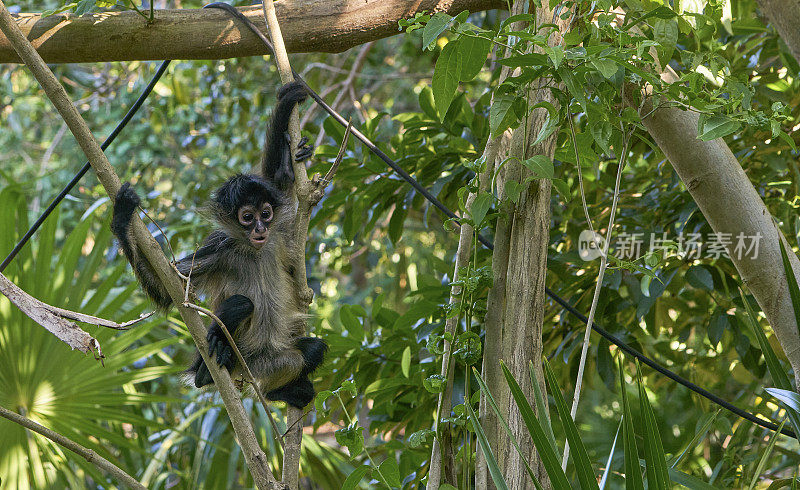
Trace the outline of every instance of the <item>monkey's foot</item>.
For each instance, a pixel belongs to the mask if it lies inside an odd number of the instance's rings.
[[[309,159],[314,154],[314,148],[310,145],[308,137],[303,136],[298,143],[298,147],[297,152],[295,155],[295,160],[299,162]],[[290,146],[290,137],[287,131],[284,135],[286,141]]]
[[[284,386],[269,392],[265,395],[268,400],[277,401],[283,401],[296,408],[302,409],[310,403],[313,399],[315,394],[313,386],[307,376],[301,376],[300,378]]]

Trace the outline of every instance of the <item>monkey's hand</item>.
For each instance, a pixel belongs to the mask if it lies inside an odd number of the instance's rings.
[[[215,322],[213,322],[209,329],[207,336],[207,340],[209,345],[209,353],[211,357],[216,356],[216,360],[219,365],[226,368],[230,371],[233,367],[234,363],[234,353],[220,325]]]
[[[309,159],[314,154],[314,149],[309,143],[309,138],[304,136],[298,143],[298,147],[297,152],[295,155],[295,160],[299,162]],[[287,131],[284,135],[288,146],[290,143],[290,137]]]

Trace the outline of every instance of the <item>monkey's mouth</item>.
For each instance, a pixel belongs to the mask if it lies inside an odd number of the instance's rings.
[[[259,249],[267,242],[268,234],[264,233],[266,234],[260,235],[251,235],[250,240],[251,244],[257,249]]]

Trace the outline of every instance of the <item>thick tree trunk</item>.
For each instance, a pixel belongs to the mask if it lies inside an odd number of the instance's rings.
[[[729,233],[733,243],[727,250],[740,275],[760,305],[775,333],[793,369],[796,381],[800,387],[800,337],[789,294],[778,242],[785,239],[774,223],[771,215],[737,160],[723,140],[703,141],[697,139],[698,117],[696,113],[673,108],[660,108],[654,111],[649,103],[640,112],[648,116],[642,119],[648,131],[669,160],[712,228],[716,233]],[[754,257],[746,254],[739,258],[733,249],[740,234],[747,238],[760,237],[759,247]],[[800,279],[800,262],[791,251],[789,257],[796,276]]]
[[[39,14],[23,13],[16,17],[19,26],[46,62],[58,63],[177,59],[219,59],[269,54],[262,42],[244,26],[221,9],[185,9],[181,10],[157,10],[152,24],[148,25],[147,20],[133,11],[81,15],[61,14],[43,17]],[[401,0],[284,0],[275,4],[288,52],[342,52],[354,46],[400,33],[398,21],[423,11],[457,14],[464,10],[472,12],[504,7],[502,0],[420,0],[412,2]],[[6,38],[0,34],[0,63],[19,63],[19,58]],[[265,23],[259,6],[238,9],[263,31]]]
[[[500,371],[499,360],[503,360],[529,398],[534,399],[529,367],[532,362],[537,379],[544,391],[544,385],[541,367],[542,353],[542,328],[544,317],[547,252],[549,238],[551,181],[544,179],[532,181],[515,204],[507,204],[498,222],[495,235],[493,263],[494,283],[489,295],[486,322],[486,343],[483,368],[486,381],[493,390],[499,406],[523,452],[523,457],[530,462],[541,482],[550,485],[526,427]],[[481,409],[485,431],[509,488],[518,489],[535,488],[527,474],[524,463],[504,429],[483,403]],[[513,134],[509,154],[524,159],[540,154],[553,158],[556,142],[556,133],[538,145],[526,147],[525,142],[534,140],[545,122],[547,111],[537,108]],[[498,189],[503,189],[507,180],[521,182],[532,174],[521,165],[506,165],[498,180]],[[532,104],[545,100],[558,106],[549,88],[540,88],[545,82],[531,89],[530,100]],[[486,475],[485,462],[481,456],[477,470],[477,488],[494,488]],[[552,11],[545,7],[537,9],[536,19],[553,19]],[[516,1],[511,12],[521,12],[528,2]],[[551,45],[561,44],[561,35],[555,33],[550,40]],[[567,22],[558,20],[562,35],[567,30]]]

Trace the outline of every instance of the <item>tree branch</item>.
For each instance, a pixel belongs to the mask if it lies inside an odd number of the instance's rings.
[[[266,456],[259,446],[248,416],[241,403],[241,399],[226,369],[221,369],[209,355],[204,324],[198,313],[182,306],[183,298],[183,287],[180,279],[171,267],[159,245],[148,231],[139,217],[135,215],[132,223],[134,239],[166,288],[188,328],[210,372],[226,408],[249,469],[258,488],[282,488],[275,480],[268,468]],[[108,195],[114,200],[120,185],[119,179],[90,130],[70,100],[65,90],[21,31],[1,0],[0,1],[0,28],[39,83],[66,123],[84,152]]]
[[[72,14],[58,14],[46,17],[35,13],[23,13],[16,17],[21,29],[48,63],[60,63],[172,59],[219,59],[269,54],[268,50],[255,35],[232,20],[228,14],[217,9],[181,9],[177,10],[156,10],[153,22],[149,26],[147,20],[133,11],[88,14],[80,17]],[[283,0],[275,5],[276,13],[285,34],[286,48],[291,52],[341,52],[360,44],[398,34],[398,21],[425,10],[432,13],[442,11],[454,15],[464,10],[472,12],[505,7],[501,0],[419,0],[412,2],[401,0],[385,0],[369,2],[354,2],[347,0]],[[16,63],[21,62],[8,39],[0,36],[0,63]],[[262,29],[266,26],[256,6],[239,9]]]
[[[120,482],[131,488],[145,490],[146,487],[141,484],[130,475],[92,450],[85,447],[58,433],[51,430],[17,413],[0,406],[0,416],[18,424],[51,440],[84,458],[90,463],[105,471],[114,477]]]

